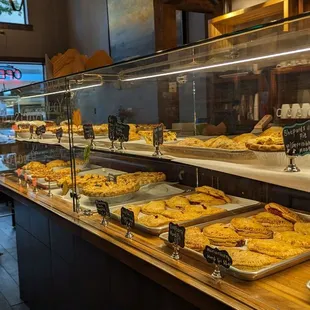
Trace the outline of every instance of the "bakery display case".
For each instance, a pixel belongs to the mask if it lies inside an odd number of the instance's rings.
[[[84,292],[92,303],[99,303],[97,287],[102,280],[113,283],[120,262],[154,281],[135,279],[141,288],[145,282],[146,297],[157,284],[164,286],[171,282],[156,278],[156,272],[169,274],[169,281],[179,281],[177,286],[167,288],[191,304],[187,309],[203,308],[204,301],[221,302],[234,308],[277,309],[291,309],[298,305],[309,306],[305,291],[310,242],[309,237],[309,155],[295,159],[302,172],[290,174],[283,171],[288,162],[285,150],[282,126],[309,120],[307,68],[310,57],[309,37],[310,13],[274,22],[156,54],[3,92],[0,97],[4,105],[1,128],[12,145],[1,157],[6,166],[0,179],[1,190],[12,198],[16,206],[20,238],[30,234],[44,244],[51,256],[51,265],[61,261],[68,273],[69,286],[77,282],[83,284],[67,296],[79,296],[82,305]],[[81,258],[90,257],[100,264],[90,264],[94,283],[89,284],[88,273],[80,282],[70,274],[76,274],[76,265],[82,270],[76,277],[82,277],[85,263]],[[61,283],[62,272],[50,272],[51,283]],[[225,251],[227,261],[214,264],[217,251]],[[188,285],[194,294],[184,297],[179,283]],[[298,289],[287,281],[288,275],[297,278]],[[115,284],[106,286],[108,294],[122,287]],[[95,267],[108,274],[107,278],[98,275]],[[297,289],[297,297],[293,298],[286,292]],[[34,225],[35,221],[46,235],[38,233]],[[127,294],[127,298],[134,301],[136,294]],[[97,252],[97,247],[104,251],[104,257]],[[150,273],[143,266],[151,264]],[[208,255],[212,252],[214,262]]]

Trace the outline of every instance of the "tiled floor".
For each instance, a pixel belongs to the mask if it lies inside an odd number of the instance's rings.
[[[0,256],[0,310],[25,310],[29,309],[23,302],[19,297],[19,286],[17,256],[15,230],[12,226],[11,216],[7,215],[9,210],[3,205],[0,205],[0,253],[4,254]]]

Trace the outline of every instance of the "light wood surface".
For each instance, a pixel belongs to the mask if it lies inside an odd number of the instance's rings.
[[[201,292],[223,302],[236,309],[260,309],[265,310],[310,309],[310,292],[305,286],[310,277],[310,261],[306,262],[278,273],[256,281],[251,282],[243,281],[227,275],[221,280],[214,280],[210,275],[213,269],[211,265],[205,264],[183,255],[180,261],[176,261],[170,257],[171,252],[158,237],[151,236],[134,230],[134,237],[132,241],[125,238],[125,229],[116,222],[112,221],[106,229],[101,224],[101,219],[100,215],[86,216],[79,216],[73,213],[70,203],[56,197],[49,198],[42,189],[37,195],[33,193],[31,188],[27,190],[21,187],[11,178],[0,177],[0,185],[17,194],[22,198],[26,198],[72,222],[95,235],[100,236],[104,241],[117,246],[123,250],[132,254],[132,260],[124,262],[135,269],[137,260],[142,260],[190,285]],[[150,274],[148,269],[142,268],[140,263],[138,271],[160,283],[154,272]]]

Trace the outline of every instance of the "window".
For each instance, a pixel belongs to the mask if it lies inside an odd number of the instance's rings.
[[[6,23],[23,24],[27,24],[27,15],[26,4],[26,0],[0,0],[0,23]]]

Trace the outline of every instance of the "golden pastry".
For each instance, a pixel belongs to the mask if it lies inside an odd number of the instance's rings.
[[[276,232],[274,235],[274,239],[279,240],[281,240],[292,245],[293,246],[297,247],[310,248],[310,235],[304,235],[297,233],[299,232],[291,231],[287,231],[285,232]]]
[[[39,162],[35,161],[31,162],[30,162],[22,167],[23,169],[30,170],[37,169],[41,168],[41,169],[46,167],[45,165]]]
[[[245,242],[244,238],[237,233],[228,225],[223,223],[217,223],[205,227],[203,230],[204,236],[205,234],[213,245],[223,246],[234,247],[238,247],[242,246],[246,243]]]
[[[199,227],[190,227],[185,229],[185,246],[191,249],[198,251],[203,251],[207,245],[210,245],[210,241],[209,240],[202,232]]]
[[[189,203],[198,204],[205,203],[209,205],[222,205],[226,204],[225,200],[218,198],[213,197],[213,196],[202,193],[197,193],[190,195],[186,196],[186,198],[191,202]]]
[[[141,211],[142,213],[150,215],[151,214],[159,214],[166,210],[166,203],[163,201],[151,201],[145,205],[141,206]]]
[[[141,207],[140,206],[132,205],[127,205],[129,206],[125,206],[125,208],[133,212],[134,214],[135,221],[137,221],[141,210]],[[119,209],[113,212],[113,213],[118,215],[121,216],[121,208],[119,208]]]
[[[38,168],[36,169],[30,170],[31,174],[31,177],[34,178],[45,178],[53,172],[52,170],[47,168],[48,167],[43,166],[42,168]]]
[[[310,223],[304,223],[298,222],[294,224],[294,230],[299,233],[305,235],[310,235]]]
[[[268,212],[263,212],[256,214],[254,217],[255,220],[260,223],[265,227],[275,232],[276,231],[292,231],[293,229],[293,224],[290,222],[286,220],[281,217]]]
[[[237,143],[244,143],[251,139],[255,139],[257,136],[251,133],[246,133],[239,135],[233,138],[232,140]]]
[[[162,212],[160,213],[164,216],[168,218],[173,219],[176,221],[185,221],[194,219],[199,217],[200,216],[198,213],[194,212],[187,212],[180,210],[169,210],[169,209]]]
[[[167,200],[166,199],[166,204],[167,204],[169,208],[175,209],[179,209],[183,210],[185,207],[186,206],[190,204],[189,200],[186,198],[182,196],[173,196],[173,197]]]
[[[178,146],[197,147],[205,147],[204,142],[202,140],[195,138],[185,138],[185,139],[181,141],[176,144]]]
[[[232,142],[229,138],[223,135],[222,135],[215,138],[210,139],[205,142],[205,147],[214,148],[220,148],[227,143]]]
[[[205,204],[202,204],[198,205],[187,205],[184,210],[187,212],[193,212],[197,213],[201,216],[204,216],[211,215],[219,213],[226,212],[226,210],[221,208],[211,206],[203,205]]]
[[[195,191],[199,193],[204,193],[213,196],[213,197],[223,199],[225,202],[230,203],[231,203],[231,199],[227,196],[226,195],[223,191],[207,186],[203,186],[195,188]]]
[[[262,136],[264,137],[259,137],[255,139],[248,140],[246,143],[247,148],[251,149],[249,150],[260,151],[271,152],[275,151],[276,152],[280,151],[284,151],[284,144],[283,139],[282,137]]]
[[[55,160],[48,162],[46,165],[46,167],[50,169],[52,168],[59,167],[63,167],[67,166],[67,163],[65,161],[61,160]]]
[[[151,227],[156,227],[160,226],[165,225],[172,221],[171,219],[167,218],[162,215],[158,214],[159,215],[146,215],[139,218],[138,221],[140,224]]]
[[[246,269],[257,268],[267,266],[278,262],[279,260],[276,258],[263,254],[252,251],[232,248],[221,247],[220,249],[223,250],[227,251],[229,255],[232,259],[233,264],[232,265],[237,268]]]
[[[294,212],[287,208],[279,204],[275,203],[270,203],[266,205],[265,204],[265,209],[269,212],[273,214],[277,215],[293,223],[300,222],[304,222],[301,217]]]
[[[243,218],[239,217],[241,218],[233,218],[230,223],[237,233],[242,236],[246,238],[266,239],[271,238],[272,238],[273,233],[258,222],[253,218]]]
[[[247,241],[247,245],[248,249],[257,252],[282,259],[284,259],[297,255],[304,253],[306,250],[302,248],[294,247],[281,240],[269,239],[251,239]]]
[[[277,137],[282,137],[283,135],[283,129],[282,127],[278,127],[274,126],[275,127],[271,127],[266,130],[262,133],[259,135],[262,137],[266,136]]]
[[[130,181],[139,183],[140,186],[153,183],[161,182],[166,180],[166,176],[164,173],[160,172],[137,172],[133,173],[130,173],[121,175],[117,177],[117,180],[125,180],[126,182]]]

